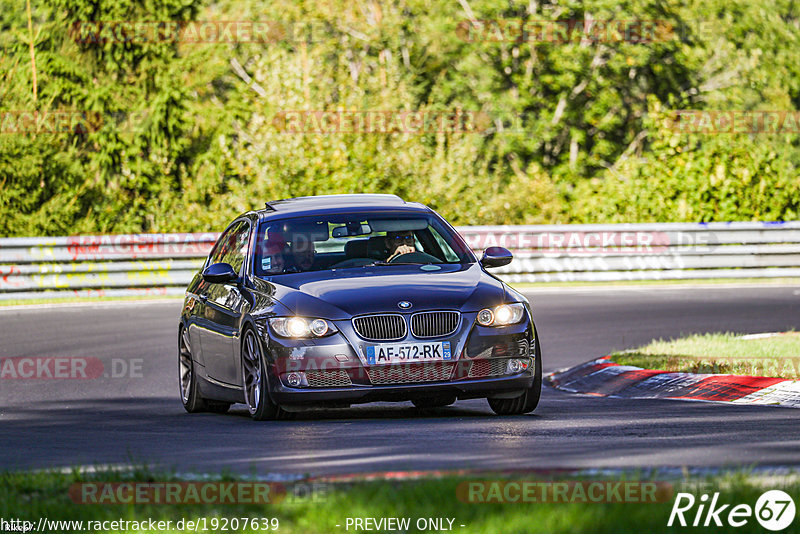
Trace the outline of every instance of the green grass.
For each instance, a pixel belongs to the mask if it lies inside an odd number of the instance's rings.
[[[774,377],[790,379],[800,379],[800,333],[795,333],[759,339],[743,339],[738,335],[727,333],[692,335],[685,338],[667,341],[663,340],[655,341],[646,346],[629,351],[612,354],[612,359],[619,364],[676,372],[729,374]]]
[[[675,480],[665,499],[656,503],[468,503],[456,497],[459,483],[479,478],[451,477],[410,481],[370,481],[332,484],[322,496],[313,500],[299,499],[264,505],[164,505],[142,504],[110,505],[76,504],[67,493],[72,483],[124,481],[159,482],[181,480],[173,475],[139,470],[132,473],[101,472],[88,475],[79,473],[0,473],[0,517],[21,519],[37,523],[40,517],[59,520],[172,520],[205,518],[208,523],[213,518],[278,518],[280,533],[315,533],[344,532],[347,517],[409,517],[413,521],[409,532],[419,532],[413,525],[419,517],[454,518],[454,533],[512,533],[533,532],[556,533],[594,533],[659,532],[668,531],[666,525],[677,491],[687,491],[698,497],[703,493],[721,492],[720,502],[755,505],[758,496],[767,489],[783,489],[800,503],[800,481],[795,477],[763,481],[744,472],[701,479]],[[484,475],[484,480],[522,480],[518,478]],[[755,520],[751,517],[747,532],[759,528]],[[743,532],[724,526],[714,532]],[[628,476],[627,480],[649,481],[644,477]],[[526,481],[542,481],[547,479],[525,476]],[[598,480],[610,481],[618,477],[604,476]],[[111,529],[104,532],[123,532],[131,530]],[[236,480],[231,476],[221,476],[222,480]],[[791,527],[783,532],[798,532]],[[688,527],[687,532],[699,531]]]

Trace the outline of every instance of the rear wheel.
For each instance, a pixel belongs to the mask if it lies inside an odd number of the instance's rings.
[[[183,326],[179,331],[178,350],[179,384],[182,403],[186,411],[190,413],[204,412],[208,407],[204,399],[200,396],[197,385],[195,372],[188,332]]]
[[[241,359],[242,363],[244,397],[251,417],[255,420],[288,419],[291,415],[272,401],[269,397],[267,375],[267,364],[262,352],[259,342],[253,330],[248,328],[243,335]]]
[[[516,398],[506,399],[495,399],[489,398],[488,402],[492,410],[499,415],[518,415],[533,412],[538,405],[541,393],[542,378],[541,348],[537,336],[534,340],[534,353],[535,357],[534,370],[534,380],[532,386]]]

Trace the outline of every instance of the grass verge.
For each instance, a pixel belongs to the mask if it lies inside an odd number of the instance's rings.
[[[796,477],[767,480],[768,485],[744,472],[687,481],[676,481],[659,491],[657,502],[580,502],[571,491],[566,502],[470,503],[461,488],[466,484],[480,480],[487,481],[522,482],[520,478],[446,476],[442,478],[410,481],[392,481],[382,480],[331,484],[312,498],[288,498],[273,504],[77,504],[70,495],[70,488],[79,483],[142,482],[153,484],[183,480],[173,475],[138,470],[131,473],[107,472],[83,473],[0,473],[0,518],[28,520],[36,525],[40,519],[68,521],[90,521],[171,521],[173,526],[160,532],[181,532],[176,527],[179,520],[205,521],[208,531],[221,532],[220,524],[226,518],[230,520],[228,532],[266,532],[274,529],[240,527],[244,518],[278,518],[278,533],[313,533],[354,532],[353,526],[346,530],[347,518],[409,518],[411,526],[406,532],[433,531],[415,527],[418,518],[448,518],[453,520],[452,531],[462,533],[596,533],[657,532],[672,531],[666,527],[677,492],[687,492],[697,496],[720,492],[719,502],[754,506],[759,496],[768,489],[782,489],[800,504],[800,482]],[[645,477],[629,476],[625,479],[606,476],[599,480],[608,483],[622,480],[652,482]],[[115,527],[109,524],[102,532],[132,532],[137,530],[129,525]],[[569,479],[536,478],[526,475],[526,482],[563,482]],[[759,528],[755,517],[750,517],[747,532]],[[743,531],[726,525],[714,532],[739,532]],[[53,532],[76,531],[74,523],[71,528],[48,529]],[[235,481],[234,476],[223,476],[212,480]],[[232,528],[232,518],[240,518],[239,528]],[[697,509],[696,505],[687,516],[691,522]],[[585,477],[569,481],[592,482]],[[791,527],[783,532],[797,532]],[[689,532],[702,530],[687,528]]]
[[[800,333],[791,332],[784,335],[751,339],[745,338],[737,334],[727,333],[703,334],[669,341],[659,340],[637,349],[612,354],[612,359],[619,364],[676,372],[726,374],[773,377],[796,380],[800,378]]]

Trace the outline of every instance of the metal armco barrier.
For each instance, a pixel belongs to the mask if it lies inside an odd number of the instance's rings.
[[[503,246],[514,252],[515,258],[511,265],[492,271],[508,282],[653,280],[731,278],[800,277],[800,222],[678,223],[586,225],[478,226],[457,228],[476,253],[490,246]],[[216,233],[185,233],[181,234],[151,234],[0,239],[0,300],[40,298],[55,296],[79,296],[180,295],[205,258],[217,237]]]
[[[186,286],[200,266],[218,237],[218,233],[183,233],[169,234],[102,235],[36,238],[0,238],[0,300],[11,300],[69,296],[80,297],[97,297],[182,295]]]

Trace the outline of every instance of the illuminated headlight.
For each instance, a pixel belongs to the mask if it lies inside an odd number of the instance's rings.
[[[337,330],[333,324],[323,319],[312,319],[300,317],[275,317],[269,319],[270,326],[280,337],[297,338],[322,337],[336,332]]]
[[[505,304],[492,308],[487,308],[480,311],[477,316],[477,323],[483,326],[504,326],[514,324],[519,322],[523,319],[525,309],[523,303],[514,303],[510,304]]]

